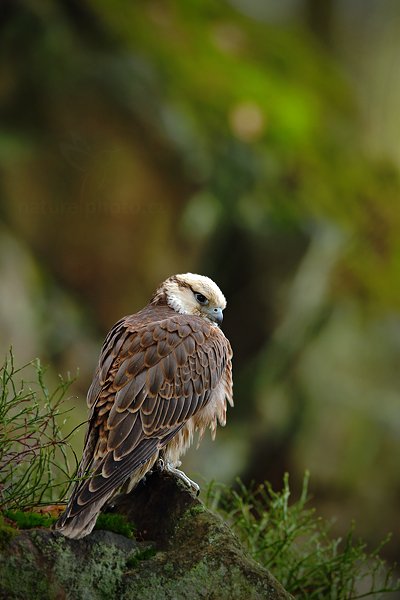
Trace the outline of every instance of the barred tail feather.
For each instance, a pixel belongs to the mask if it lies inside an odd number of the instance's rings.
[[[111,496],[113,492],[110,492],[107,496],[103,497],[95,502],[84,508],[78,513],[71,516],[72,505],[67,507],[66,511],[61,516],[56,523],[54,527],[55,529],[65,536],[72,539],[80,539],[91,533],[96,523],[97,518],[101,510]]]
[[[115,496],[129,493],[149,471],[154,465],[158,456],[158,452],[135,471],[131,477],[127,478],[123,485],[109,490],[100,497],[84,506],[80,507],[77,501],[81,493],[81,489],[73,492],[65,511],[54,525],[54,529],[58,531],[65,536],[74,539],[80,539],[91,533],[96,523],[97,518],[103,507]]]

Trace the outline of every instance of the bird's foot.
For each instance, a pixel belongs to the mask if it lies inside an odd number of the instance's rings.
[[[200,492],[200,486],[194,481],[189,478],[184,472],[180,470],[164,459],[160,458],[158,461],[158,465],[161,470],[171,474],[178,478],[186,484],[189,488],[193,489],[198,496]],[[177,462],[177,466],[180,466],[181,462]]]

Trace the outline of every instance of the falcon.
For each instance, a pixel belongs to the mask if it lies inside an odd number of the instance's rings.
[[[226,303],[225,298],[218,286],[208,277],[190,273],[171,276],[160,285],[147,306],[135,314],[125,317],[115,324],[105,339],[96,371],[87,396],[87,401],[90,412],[82,459],[73,491],[65,511],[56,523],[56,529],[69,538],[82,538],[91,532],[101,509],[116,495],[130,492],[154,466],[176,475],[197,492],[200,488],[178,469],[181,457],[191,444],[196,430],[200,440],[207,428],[211,428],[211,436],[215,438],[217,423],[225,426],[227,402],[232,406],[232,352],[230,344],[220,328]]]

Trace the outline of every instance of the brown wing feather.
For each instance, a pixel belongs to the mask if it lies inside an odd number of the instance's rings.
[[[168,310],[162,319],[143,323],[132,321],[132,317],[119,321],[110,332],[104,342],[98,368],[88,394],[88,404],[91,409],[89,429],[86,438],[84,455],[79,471],[81,477],[90,476],[77,484],[64,517],[73,517],[86,507],[122,485],[127,478],[176,435],[186,421],[207,404],[211,393],[221,378],[228,356],[223,343],[226,339],[220,330],[200,318],[177,314]]]

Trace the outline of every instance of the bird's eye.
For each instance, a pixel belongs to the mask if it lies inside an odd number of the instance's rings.
[[[202,305],[207,305],[209,301],[208,300],[203,294],[199,293],[195,293],[196,300]]]

